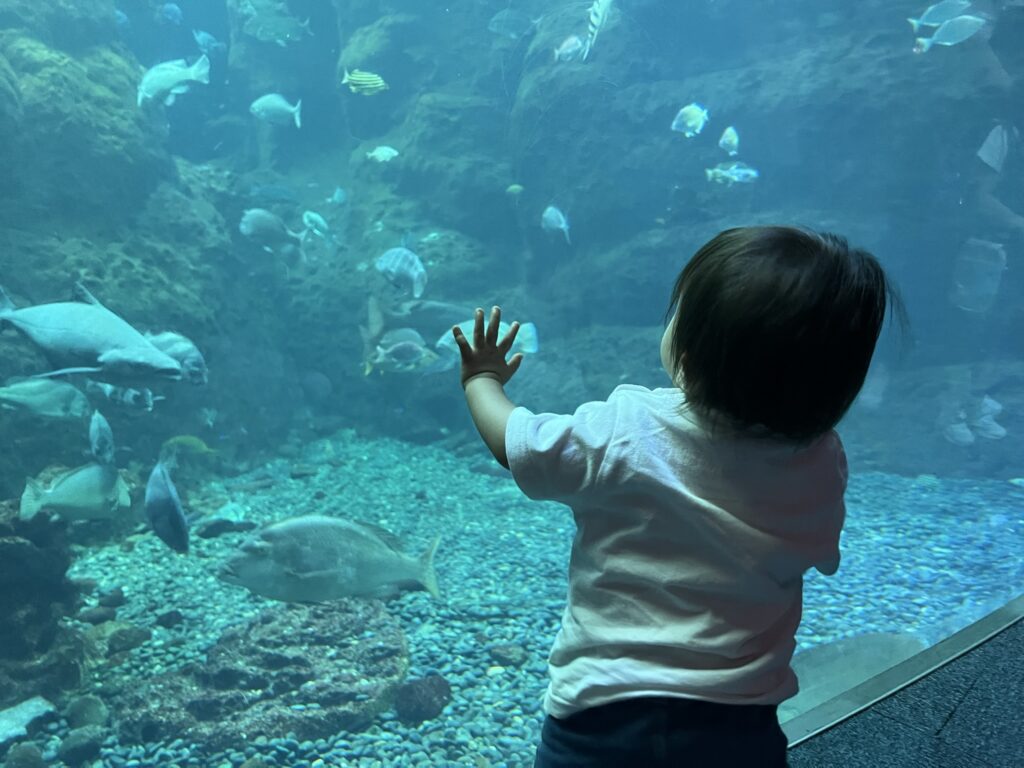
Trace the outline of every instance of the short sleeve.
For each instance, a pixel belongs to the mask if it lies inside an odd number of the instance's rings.
[[[614,419],[607,418],[613,407],[603,401],[581,405],[573,415],[534,414],[524,407],[517,407],[510,415],[506,428],[505,443],[510,470],[518,486],[530,498],[536,500],[553,500],[568,504],[595,486],[612,434]]]

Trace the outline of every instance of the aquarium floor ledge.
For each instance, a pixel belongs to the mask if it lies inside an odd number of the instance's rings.
[[[836,725],[801,741],[799,717],[785,725],[793,747],[789,751],[789,768],[1011,768],[1024,767],[1024,621],[1007,622],[1021,616],[1024,598],[1018,598],[1002,610],[1003,628],[980,645]],[[871,680],[862,687],[870,691]]]

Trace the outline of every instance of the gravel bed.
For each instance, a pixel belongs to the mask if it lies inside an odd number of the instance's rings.
[[[573,530],[570,512],[558,504],[529,502],[506,475],[470,471],[488,458],[481,447],[480,460],[459,458],[436,448],[385,440],[367,440],[347,431],[308,445],[300,461],[317,469],[315,475],[291,480],[289,462],[275,462],[248,475],[187,490],[194,499],[220,504],[221,512],[261,524],[313,511],[371,521],[401,536],[409,552],[421,552],[436,534],[443,536],[436,563],[444,599],[437,602],[424,593],[410,593],[388,604],[407,632],[411,657],[410,679],[436,671],[451,683],[454,699],[439,718],[411,727],[386,712],[369,730],[301,743],[288,733],[256,738],[242,751],[208,754],[199,743],[122,744],[108,737],[97,765],[131,768],[138,766],[239,766],[253,756],[272,766],[530,766],[541,723],[540,701],[546,682],[545,657],[557,628],[566,589],[565,571]],[[1004,481],[981,482],[867,473],[851,477],[841,570],[835,578],[808,574],[804,619],[798,639],[802,648],[868,631],[913,632],[930,645],[1013,597],[1024,580],[1024,488]],[[96,579],[101,590],[122,586],[127,599],[117,618],[153,629],[153,639],[133,651],[115,674],[143,677],[175,669],[202,655],[227,627],[253,618],[267,602],[215,578],[216,566],[245,536],[231,533],[208,541],[194,536],[192,553],[178,557],[150,534],[138,538],[130,550],[118,544],[81,549],[71,575]],[[512,642],[525,648],[528,660],[521,667],[504,667],[489,656],[489,646]],[[67,724],[51,724],[46,757],[52,763]],[[169,630],[154,624],[156,615],[177,608],[186,620]],[[267,488],[238,490],[249,481],[274,478]],[[215,515],[217,507],[194,511]],[[94,686],[102,697],[103,679]]]

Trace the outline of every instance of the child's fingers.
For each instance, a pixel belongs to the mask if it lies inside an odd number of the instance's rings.
[[[461,356],[464,357],[472,353],[472,349],[459,326],[454,326],[452,329],[454,339],[459,349]]]
[[[505,335],[497,346],[498,350],[503,354],[508,352],[513,344],[520,327],[519,321],[513,321],[507,334]]]
[[[500,307],[494,306],[492,309],[486,332],[486,340],[489,346],[493,347],[497,344],[501,313]]]
[[[480,308],[475,309],[474,322],[473,347],[480,350],[483,346],[485,337],[484,330],[484,310]]]
[[[523,353],[518,353],[510,359],[508,366],[508,374],[511,378],[519,368],[524,358]]]

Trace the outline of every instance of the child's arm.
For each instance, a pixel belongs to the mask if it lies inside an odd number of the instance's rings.
[[[522,361],[522,354],[516,354],[507,363],[505,358],[513,343],[519,328],[518,322],[512,323],[509,332],[499,341],[497,337],[500,323],[500,307],[494,306],[485,332],[483,320],[484,314],[481,308],[476,309],[472,346],[457,325],[452,331],[462,357],[461,379],[472,418],[485,443],[502,466],[509,467],[505,443],[505,431],[509,416],[515,407],[505,394],[503,386],[517,371]]]

